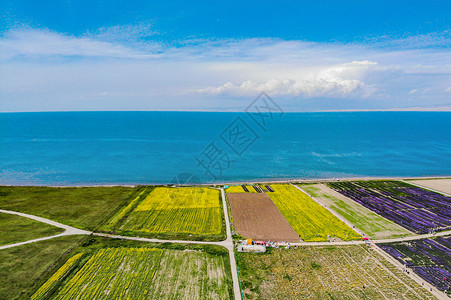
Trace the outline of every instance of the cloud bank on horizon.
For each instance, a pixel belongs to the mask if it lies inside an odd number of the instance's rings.
[[[59,31],[47,26],[18,23],[15,16],[7,18],[10,22],[3,22],[0,45],[0,111],[104,110],[197,110],[240,111],[262,91],[273,97],[287,111],[331,110],[336,109],[378,109],[451,106],[451,33],[445,20],[439,31],[415,34],[405,33],[401,36],[388,36],[381,32],[368,38],[336,40],[310,40],[284,37],[278,33],[266,37],[248,36],[227,37],[223,32],[217,36],[197,34],[179,37],[164,33],[158,26],[160,20],[101,26],[96,24],[75,30]]]

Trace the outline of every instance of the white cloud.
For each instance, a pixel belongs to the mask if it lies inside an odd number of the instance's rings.
[[[402,49],[415,49],[438,48],[447,48],[451,47],[451,30],[446,30],[442,32],[432,32],[427,34],[415,35],[408,35],[396,38],[393,38],[393,36],[384,36],[371,39],[367,41],[374,46],[383,47],[388,47]]]
[[[449,48],[413,49],[385,48],[378,44],[372,45],[286,41],[277,39],[209,40],[191,40],[165,45],[147,39],[155,34],[150,25],[107,27],[76,37],[46,30],[22,29],[9,31],[0,36],[0,96],[2,100],[0,110],[25,110],[34,102],[36,107],[41,107],[45,99],[55,99],[52,107],[64,107],[69,102],[81,109],[99,104],[101,109],[107,109],[111,106],[122,108],[151,109],[158,107],[165,109],[199,109],[211,105],[225,110],[240,106],[242,101],[253,97],[261,91],[265,91],[272,96],[286,99],[289,106],[296,110],[301,107],[304,99],[330,99],[328,103],[345,102],[357,100],[366,105],[372,102],[385,108],[403,106],[409,93],[409,105],[429,105],[431,101],[442,102],[449,98],[451,77],[451,57]]]
[[[297,79],[287,78],[274,78],[261,82],[250,80],[245,81],[240,84],[235,84],[228,82],[218,87],[209,87],[196,90],[202,94],[204,93],[213,95],[230,94],[230,95],[249,96],[257,94],[264,91],[274,96],[293,96],[316,97],[322,96],[333,97],[345,97],[353,94],[367,97],[373,89],[360,80],[362,76],[366,72],[372,67],[377,65],[377,62],[363,61],[353,61],[353,62],[327,67],[323,67],[316,70],[299,70],[296,75]]]
[[[120,25],[109,27],[102,27],[97,30],[93,32],[88,32],[82,36],[86,37],[105,41],[116,42],[121,42],[125,41],[130,42],[134,42],[157,35],[158,31],[154,30],[152,24],[148,23],[139,23],[141,24],[129,25]]]
[[[37,59],[50,58],[56,56],[67,58],[79,57],[84,58],[133,58],[137,59],[142,58],[156,57],[158,54],[148,50],[145,52],[139,49],[135,49],[119,44],[98,40],[88,37],[75,37],[45,30],[18,30],[7,32],[0,40],[0,49],[2,49],[0,56],[1,60],[7,60],[19,58],[30,59]]]

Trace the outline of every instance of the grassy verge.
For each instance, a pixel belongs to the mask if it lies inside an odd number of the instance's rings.
[[[68,225],[83,229],[94,230],[108,218],[120,207],[127,204],[136,193],[137,188],[123,187],[75,187],[65,188],[43,187],[18,187],[0,186],[0,208],[15,211],[22,212],[42,217]]]
[[[80,244],[85,237],[77,236],[67,236],[1,250],[0,251],[0,299],[6,299],[10,300],[19,299],[29,299],[32,294],[69,258],[69,253]]]
[[[368,236],[374,239],[384,239],[395,238],[403,236],[412,235],[411,232],[389,220],[388,220],[366,208],[352,200],[338,193],[322,184],[301,184],[300,187],[312,196],[316,198],[349,221]]]
[[[57,234],[63,232],[64,230],[60,228],[36,221],[23,217],[4,213],[0,213],[0,245],[12,244],[15,243],[29,240]]]
[[[124,205],[119,207],[114,214],[105,224],[99,227],[100,230],[106,232],[114,232],[126,218],[128,218],[129,214],[136,208],[138,204],[142,202],[153,189],[152,187],[146,188],[143,187],[139,194],[131,201],[126,206]]]

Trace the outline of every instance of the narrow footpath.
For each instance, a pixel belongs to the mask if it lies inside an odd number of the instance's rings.
[[[56,235],[34,239],[22,242],[0,246],[0,250],[14,247],[41,241],[64,236],[75,235],[88,235],[92,234],[92,232],[79,229],[66,225],[47,219],[40,217],[28,214],[12,211],[0,209],[0,213],[10,214],[28,218],[37,221],[51,225],[60,228],[64,229],[65,231]]]

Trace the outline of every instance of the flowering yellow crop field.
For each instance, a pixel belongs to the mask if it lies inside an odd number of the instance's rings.
[[[224,257],[197,251],[187,251],[145,248],[124,248],[107,248],[98,250],[73,277],[68,280],[55,294],[54,299],[181,299],[230,299],[229,287],[230,281],[225,270]]]
[[[225,190],[228,193],[246,193],[242,187],[241,185],[235,185],[233,186],[228,186],[230,187]],[[248,185],[246,185],[247,190],[248,188],[249,193],[257,193],[253,187],[254,186]]]
[[[237,263],[241,271],[240,276],[241,282],[244,292],[244,299],[419,299],[434,299],[433,295],[374,250],[365,245],[335,246],[306,246],[284,251],[274,251],[260,255],[248,253],[237,253]]]
[[[300,236],[305,241],[328,241],[328,236],[337,237],[343,240],[354,240],[361,239],[361,236],[323,207],[310,198],[310,197],[293,186],[286,184],[271,185],[275,192],[267,194],[272,200],[293,228]]]
[[[31,296],[31,300],[40,299],[44,299],[48,292],[55,287],[56,284],[61,280],[68,274],[83,255],[83,253],[78,253],[66,261],[66,262],[63,266],[58,269],[58,271],[53,274],[51,278],[50,278],[40,287],[36,293]]]
[[[212,188],[196,187],[170,188],[162,187],[156,187],[124,220],[118,229],[125,231],[138,231],[150,233],[188,234],[205,235],[219,235],[222,231],[222,210],[220,198],[220,191]]]

